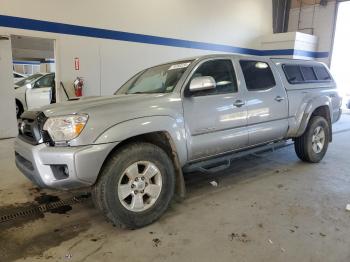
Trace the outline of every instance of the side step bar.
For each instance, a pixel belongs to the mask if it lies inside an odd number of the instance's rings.
[[[206,174],[210,174],[225,170],[230,167],[232,160],[243,157],[249,155],[269,151],[273,151],[280,148],[290,145],[292,143],[285,141],[275,142],[271,143],[261,146],[249,149],[243,151],[235,152],[221,156],[198,162],[191,163],[187,165],[183,168],[183,172],[189,173],[194,172],[200,172]]]

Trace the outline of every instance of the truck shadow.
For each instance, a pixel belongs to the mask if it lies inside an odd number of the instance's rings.
[[[262,179],[266,176],[287,173],[291,171],[293,167],[304,164],[296,156],[292,147],[288,145],[287,147],[271,152],[267,152],[260,154],[249,155],[238,159],[232,160],[230,167],[226,170],[210,174],[197,172],[184,174],[187,192],[187,197],[191,197],[201,193],[211,187],[234,186],[234,185],[258,179]]]

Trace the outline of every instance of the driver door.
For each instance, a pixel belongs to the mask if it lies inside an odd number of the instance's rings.
[[[188,92],[189,84],[186,86],[185,95],[183,102],[185,120],[189,136],[187,141],[188,155],[191,161],[216,155],[228,152],[248,146],[247,115],[247,109],[245,103],[244,96],[236,79],[236,75],[232,60],[223,58],[224,59],[213,59],[205,61],[199,64],[192,74],[190,81],[196,77],[207,76],[212,77],[216,83],[216,88],[211,90],[203,91],[192,93]]]
[[[28,110],[35,108],[41,107],[50,104],[52,99],[52,93],[54,89],[55,81],[55,74],[48,74],[37,80],[32,86],[32,88],[27,88],[26,93],[26,98]]]

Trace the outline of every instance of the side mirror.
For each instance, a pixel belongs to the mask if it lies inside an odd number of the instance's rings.
[[[206,90],[215,89],[216,87],[216,83],[213,77],[209,76],[203,76],[201,77],[197,77],[191,80],[189,88],[190,93],[191,92],[196,92]]]

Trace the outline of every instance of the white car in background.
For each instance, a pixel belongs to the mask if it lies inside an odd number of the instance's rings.
[[[20,81],[15,84],[15,90],[16,112],[18,118],[25,110],[29,110],[35,108],[41,107],[55,102],[56,98],[55,93],[55,73],[51,73],[47,74],[35,74]]]
[[[25,78],[27,78],[27,75],[23,74],[13,71],[13,73],[14,83],[18,83],[16,82],[23,80]]]
[[[23,86],[32,82],[43,76],[45,74],[40,73],[36,73],[26,77],[19,81],[14,84],[16,90],[19,87]]]

